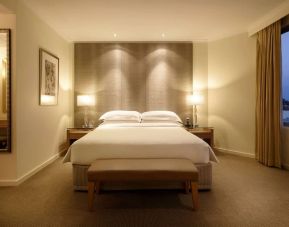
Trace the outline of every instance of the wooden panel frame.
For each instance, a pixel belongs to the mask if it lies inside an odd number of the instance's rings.
[[[12,60],[11,53],[11,29],[0,29],[0,33],[6,33],[7,35],[7,43],[6,48],[7,46],[7,70],[6,89],[6,104],[7,120],[1,121],[1,128],[7,128],[7,133],[6,131],[7,139],[7,149],[0,149],[0,152],[12,152],[12,103],[12,76],[12,70],[11,64],[12,66],[11,58]]]

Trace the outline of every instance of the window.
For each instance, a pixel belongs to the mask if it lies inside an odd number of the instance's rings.
[[[283,125],[285,126],[289,126],[289,31],[286,32],[281,35],[282,60],[282,91],[283,109],[282,107],[283,113]]]

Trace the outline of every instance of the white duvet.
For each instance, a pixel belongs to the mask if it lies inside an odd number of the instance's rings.
[[[182,127],[172,124],[164,124],[140,123],[121,124],[110,124],[100,126],[72,144],[67,153],[64,159],[64,163],[70,161],[74,164],[90,165],[95,159],[138,158],[184,158],[192,160],[195,163],[207,163],[210,161],[218,161],[210,146],[201,139],[188,132]]]

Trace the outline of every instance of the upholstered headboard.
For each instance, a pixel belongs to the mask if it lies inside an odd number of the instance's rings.
[[[141,112],[151,110],[170,110],[176,112],[183,119],[188,115],[190,110],[186,103],[186,96],[191,92],[192,84],[192,43],[185,42],[171,43],[75,43],[75,79],[74,83],[75,91],[75,126],[80,127],[83,123],[83,110],[76,105],[76,96],[80,94],[91,94],[95,96],[96,100],[96,106],[89,109],[89,117],[97,123],[99,116],[103,113],[110,110],[136,110]]]

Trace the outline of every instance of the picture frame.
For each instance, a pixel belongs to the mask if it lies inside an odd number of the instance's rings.
[[[55,55],[41,48],[39,50],[39,105],[44,106],[58,105],[59,81],[59,58]]]
[[[12,85],[12,81],[11,77],[12,75],[11,64],[12,60],[11,37],[12,30],[8,28],[0,28],[0,47],[1,45],[0,52],[0,90],[1,88],[0,97],[0,113],[1,117],[0,124],[1,133],[0,144],[0,152],[12,152],[12,145],[11,140],[12,142],[12,91],[11,87]]]

